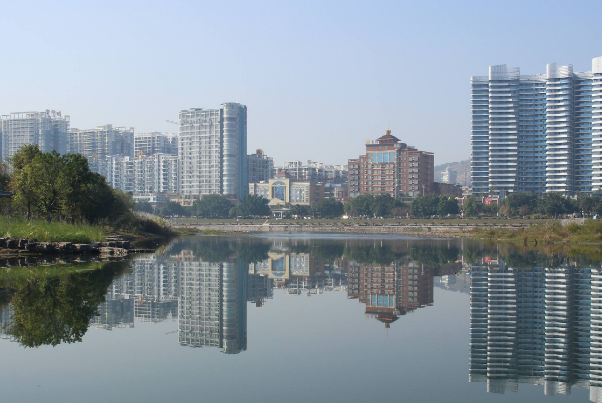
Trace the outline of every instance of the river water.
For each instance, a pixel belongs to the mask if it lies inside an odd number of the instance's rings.
[[[538,402],[549,401],[602,402],[602,277],[599,247],[567,248],[561,245],[536,248],[462,240],[426,240],[394,236],[352,237],[314,234],[266,237],[188,237],[175,240],[152,254],[136,256],[125,262],[91,263],[0,269],[0,397],[7,402],[311,402],[367,402],[379,400],[418,402]]]

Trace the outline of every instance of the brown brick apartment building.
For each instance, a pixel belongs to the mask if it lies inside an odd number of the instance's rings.
[[[372,142],[366,144],[366,154],[361,156],[357,159],[350,159],[348,163],[349,197],[355,197],[368,194],[380,194],[387,193],[394,197],[404,194],[414,197],[434,193],[434,154],[418,150],[403,143],[397,138],[391,135],[391,131],[387,130],[385,135]]]

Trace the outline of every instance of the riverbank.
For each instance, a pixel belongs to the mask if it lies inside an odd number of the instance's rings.
[[[300,221],[291,223],[267,222],[262,224],[230,223],[224,222],[178,225],[177,228],[184,228],[193,229],[206,234],[232,233],[239,234],[262,233],[325,233],[370,234],[396,234],[420,237],[456,238],[465,237],[472,231],[478,228],[487,229],[493,228],[508,229],[518,229],[526,227],[530,224],[491,224],[473,223],[449,224],[390,223],[374,220],[369,222],[353,223],[331,222],[314,222]]]
[[[419,223],[413,222],[401,223],[381,222],[374,220],[367,222],[354,223],[340,222],[314,222],[300,221],[289,223],[282,222],[244,223],[216,222],[180,225],[179,227],[195,230],[206,235],[231,234],[274,233],[330,233],[353,234],[378,234],[403,235],[424,238],[468,238],[519,243],[541,243],[545,244],[562,243],[581,244],[585,243],[596,244],[602,244],[602,221],[577,219],[571,220],[556,221],[552,220],[523,222],[508,224],[502,220],[493,222],[439,223]]]
[[[531,243],[556,244],[560,243],[567,244],[602,244],[602,221],[598,220],[583,220],[581,224],[577,222],[569,223],[561,223],[561,221],[555,221],[545,224],[537,224],[522,228],[478,228],[471,230],[470,238],[498,241],[503,241],[526,244]]]

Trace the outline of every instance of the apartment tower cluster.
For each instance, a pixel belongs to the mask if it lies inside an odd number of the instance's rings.
[[[2,116],[0,122],[2,160],[6,161],[23,146],[31,144],[38,145],[43,152],[78,153],[86,157],[92,171],[103,175],[113,188],[134,193],[136,198],[157,201],[157,194],[184,195],[192,199],[207,194],[217,193],[232,198],[239,198],[247,193],[247,123],[246,106],[236,103],[224,103],[220,109],[191,109],[180,112],[179,135],[156,132],[135,133],[134,128],[105,125],[90,129],[70,128],[70,117],[56,111],[14,113]],[[262,155],[265,162],[270,162],[273,170],[273,161]],[[263,175],[273,177],[269,168]]]
[[[471,76],[472,100],[472,159],[471,174],[473,194],[480,197],[495,195],[502,197],[512,192],[532,192],[538,194],[546,192],[558,192],[566,195],[595,192],[602,188],[602,57],[592,59],[592,71],[574,72],[572,65],[560,66],[555,63],[548,64],[546,74],[520,75],[520,68],[509,68],[505,65],[490,66],[488,76]]]

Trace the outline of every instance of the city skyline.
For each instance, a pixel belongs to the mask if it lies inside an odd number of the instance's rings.
[[[469,155],[470,137],[469,89],[465,85],[472,74],[498,62],[521,66],[526,73],[538,72],[543,62],[573,63],[577,71],[587,70],[589,60],[600,52],[593,41],[575,41],[575,38],[596,38],[601,30],[595,19],[602,5],[593,2],[561,3],[511,3],[503,9],[485,5],[437,3],[388,2],[371,9],[340,3],[271,4],[260,7],[239,2],[178,6],[156,2],[141,4],[70,5],[9,2],[3,11],[13,17],[0,28],[0,32],[12,40],[4,49],[14,62],[2,65],[4,95],[0,103],[1,111],[43,110],[50,106],[73,116],[72,127],[94,127],[99,124],[134,127],[141,132],[174,130],[166,120],[177,120],[177,111],[192,107],[214,106],[234,100],[250,107],[249,150],[261,148],[276,158],[275,162],[309,159],[339,164],[361,151],[361,142],[388,127],[409,145],[435,152],[438,164],[466,159]],[[539,36],[554,24],[562,24],[570,34],[531,47],[523,38]],[[329,147],[320,147],[314,154],[308,151],[311,144],[320,144],[325,138],[341,146],[333,159]],[[288,137],[305,139],[294,148],[281,141],[285,132]],[[110,30],[97,30],[107,21],[112,21]],[[41,42],[40,55],[29,51]],[[520,5],[520,13],[511,12],[513,4]],[[211,54],[211,63],[206,63],[206,55]],[[200,38],[199,44],[188,38]]]

